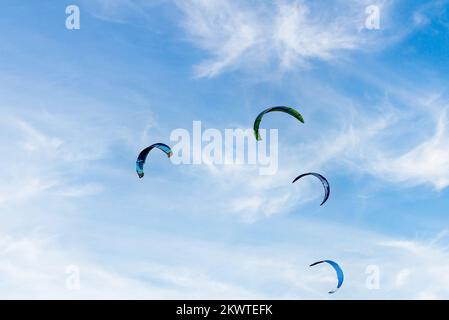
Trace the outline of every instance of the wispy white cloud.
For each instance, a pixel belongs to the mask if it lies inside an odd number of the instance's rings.
[[[313,139],[305,141],[298,145],[298,150],[303,150],[295,161],[302,164],[310,170],[324,168],[329,170],[340,169],[348,170],[348,174],[361,173],[387,183],[391,186],[412,187],[427,185],[433,186],[437,190],[442,190],[448,186],[447,148],[448,132],[447,108],[448,100],[442,88],[444,80],[430,79],[431,85],[417,84],[397,77],[390,71],[380,67],[376,76],[369,75],[369,72],[353,70],[356,79],[368,81],[372,90],[381,92],[381,97],[366,101],[343,94],[336,88],[331,86],[315,89],[318,84],[315,80],[311,85],[301,84],[302,90],[297,99],[304,96],[304,91],[311,94],[313,113],[320,114],[322,118],[331,120],[319,127],[318,134],[312,133]]]
[[[326,226],[324,230],[335,237],[322,237],[321,233],[317,233],[316,224],[304,221],[293,222],[286,232],[297,231],[289,235],[297,241],[295,245],[272,237],[265,245],[248,243],[238,247],[215,241],[193,241],[171,236],[167,241],[156,235],[135,235],[140,239],[139,250],[145,248],[148,254],[137,256],[122,255],[119,262],[109,258],[98,259],[80,252],[79,248],[65,249],[57,245],[57,238],[35,233],[24,237],[0,234],[0,278],[3,289],[0,294],[4,298],[30,298],[97,299],[101,298],[118,299],[155,299],[220,298],[249,299],[253,298],[284,299],[312,298],[333,299],[356,298],[360,299],[383,298],[443,298],[449,295],[449,278],[445,267],[449,260],[449,253],[440,246],[424,241],[414,241],[391,238],[362,230],[356,230],[340,225]],[[335,285],[335,274],[329,268],[308,268],[310,263],[324,256],[337,261],[343,268],[345,275],[343,287],[332,297],[326,292]],[[375,264],[379,269],[379,288],[375,290],[366,287],[366,266]],[[77,266],[80,283],[79,290],[72,290],[66,284],[69,277],[67,266]],[[124,238],[124,250],[135,241]],[[157,242],[157,246],[149,245]]]
[[[393,276],[393,282],[388,286],[395,287],[399,290],[414,291],[410,298],[422,299],[426,297],[429,298],[443,298],[447,296],[447,288],[449,281],[445,266],[448,262],[448,253],[446,248],[428,242],[419,242],[407,240],[390,240],[378,243],[392,252],[390,254],[396,253],[395,257],[398,261],[407,262],[399,270],[387,274],[388,277]],[[394,265],[390,262],[390,267],[385,267],[388,271]]]
[[[185,26],[197,44],[201,47],[213,53],[214,58],[204,63],[197,67],[198,76],[213,76],[217,74],[227,67],[231,67],[241,63],[240,58],[257,44],[263,42],[261,31],[262,24],[257,20],[257,16],[251,11],[243,9],[236,3],[221,0],[217,1],[210,1],[197,0],[193,1],[181,1],[177,2],[178,6],[182,9],[186,16]]]
[[[436,129],[434,135],[429,138],[405,153],[393,158],[385,156],[381,156],[375,159],[372,164],[373,170],[396,182],[405,182],[409,185],[430,184],[434,186],[436,190],[441,190],[445,188],[449,185],[449,134],[447,131],[448,120],[447,122],[446,111],[443,111],[437,120]]]
[[[340,16],[332,22],[318,19],[314,20],[310,18],[310,9],[302,2],[285,3],[280,2],[278,9],[278,13],[275,17],[274,33],[271,40],[276,44],[275,49],[278,55],[281,67],[288,68],[303,64],[309,59],[315,58],[325,60],[331,59],[338,50],[347,49],[355,49],[359,44],[358,34],[355,32],[357,25],[353,19],[344,18]],[[348,23],[353,22],[352,30]]]
[[[67,127],[63,130],[57,130],[57,134],[48,134],[32,125],[32,121],[26,121],[20,118],[7,117],[1,120],[8,140],[3,139],[0,148],[3,154],[7,155],[0,160],[1,165],[10,169],[1,173],[2,179],[0,186],[0,204],[11,202],[25,202],[30,199],[51,193],[58,196],[77,197],[91,195],[101,191],[101,185],[94,183],[79,183],[76,174],[82,174],[84,164],[89,161],[96,160],[104,154],[101,147],[92,148],[89,152],[89,146],[93,143],[85,139],[86,143],[82,143],[82,138],[76,127]],[[50,131],[55,130],[49,125],[45,130]],[[58,122],[52,124],[57,126]]]
[[[312,5],[303,1],[277,1],[273,3],[244,3],[225,0],[210,1],[202,0],[176,1],[185,16],[184,27],[195,44],[206,51],[212,57],[196,67],[197,75],[201,77],[212,77],[224,71],[233,69],[261,67],[273,64],[284,70],[307,66],[312,59],[325,60],[330,60],[336,57],[343,50],[361,49],[368,44],[369,35],[361,32],[364,21],[367,1],[359,1],[339,2],[335,4],[336,9],[332,9],[324,3],[320,5],[316,4]],[[385,14],[389,6],[383,4],[382,9]]]
[[[339,133],[335,134],[332,142],[324,140],[317,144],[304,146],[308,152],[309,162],[319,165],[337,163],[388,182],[400,184],[406,187],[414,187],[420,185],[431,185],[437,190],[442,190],[449,185],[449,162],[448,142],[449,136],[447,130],[448,123],[445,109],[437,116],[433,135],[417,142],[404,150],[403,146],[399,148],[395,139],[410,139],[408,129],[398,135],[399,128],[407,128],[410,123],[410,119],[399,119],[397,111],[376,116],[375,118],[361,115]],[[416,128],[418,136],[421,132],[428,132],[428,127]],[[434,115],[430,112],[426,115],[432,119]]]

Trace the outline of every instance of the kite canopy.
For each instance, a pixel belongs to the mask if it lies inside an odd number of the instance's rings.
[[[292,108],[283,106],[277,106],[275,107],[269,108],[260,113],[257,117],[254,123],[254,127],[253,127],[256,140],[260,141],[261,139],[259,132],[259,127],[262,119],[265,114],[268,113],[277,111],[278,112],[283,112],[288,114],[294,117],[301,122],[304,123],[304,120],[301,114],[296,110]]]
[[[326,178],[320,174],[311,172],[312,173],[306,173],[301,175],[294,179],[292,183],[296,183],[295,182],[303,177],[310,175],[317,177],[322,183],[325,191],[324,198],[321,204],[319,205],[321,206],[328,200],[330,193],[330,186]]]
[[[322,260],[324,261],[319,261],[314,263],[309,266],[311,267],[320,264],[325,263],[329,264],[335,269],[337,276],[338,281],[336,289],[330,291],[327,293],[331,294],[335,293],[342,285],[344,280],[344,276],[343,272],[341,268],[336,262],[329,260]]]
[[[142,151],[141,152],[138,157],[136,163],[136,171],[139,177],[139,178],[143,178],[144,174],[144,165],[146,161],[146,159],[150,151],[155,148],[162,150],[169,158],[173,155],[173,153],[171,149],[168,145],[161,143],[157,143],[148,147]]]

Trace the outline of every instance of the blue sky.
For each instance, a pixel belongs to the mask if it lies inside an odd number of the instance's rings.
[[[183,1],[83,0],[75,1],[3,1],[1,5],[0,88],[1,113],[0,230],[0,298],[254,298],[295,299],[448,298],[449,166],[448,95],[449,3],[445,1],[275,1],[187,0]],[[201,120],[204,129],[250,128],[258,112],[271,105],[296,106],[306,120],[305,126],[277,113],[264,119],[263,127],[279,129],[279,172],[274,176],[260,176],[255,166],[172,165],[163,155],[154,155],[146,167],[146,178],[138,180],[134,167],[137,153],[154,142],[169,142],[170,133],[177,128],[191,129],[193,120]],[[336,280],[325,266],[309,269],[310,262],[329,258],[342,264],[346,278],[342,289],[332,296],[327,294]],[[311,179],[292,186],[293,177],[309,170],[323,173],[331,183],[331,198],[321,208],[322,187]],[[74,3],[81,10],[81,30],[65,29],[65,8]],[[377,5],[381,11],[380,30],[364,29],[366,6]],[[67,290],[67,266],[79,267],[80,290]],[[367,266],[379,267],[379,289],[367,289]]]

